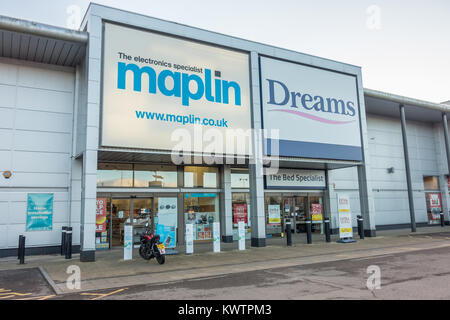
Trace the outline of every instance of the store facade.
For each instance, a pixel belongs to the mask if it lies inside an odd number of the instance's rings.
[[[365,235],[371,236],[384,227],[407,226],[410,221],[411,194],[418,224],[436,224],[438,212],[449,213],[448,162],[442,116],[450,107],[364,90],[359,67],[136,14],[91,3],[79,32],[45,26],[36,32],[30,22],[28,34],[4,23],[2,34],[16,41],[53,44],[56,51],[45,58],[46,51],[33,48],[45,56],[15,54],[13,45],[10,54],[0,58],[0,87],[10,99],[3,101],[0,127],[2,170],[12,171],[11,178],[0,179],[0,205],[8,218],[0,219],[0,255],[14,255],[18,234],[27,234],[31,253],[58,251],[61,226],[73,226],[73,241],[82,261],[95,261],[95,252],[123,245],[124,224],[133,224],[135,245],[139,234],[147,223],[171,249],[184,244],[186,224],[194,225],[194,243],[211,242],[213,222],[219,222],[222,242],[232,242],[238,239],[237,225],[244,221],[246,238],[252,246],[265,246],[267,238],[283,236],[287,219],[291,221],[294,233],[304,233],[306,219],[312,221],[314,232],[323,233],[323,219],[330,218],[334,233],[339,228],[337,202],[339,194],[349,195],[354,227],[358,213],[364,217]],[[52,194],[52,224],[46,231],[29,229],[25,220],[28,216],[27,201],[34,194]],[[406,171],[398,104],[407,105],[411,186],[406,185]]]

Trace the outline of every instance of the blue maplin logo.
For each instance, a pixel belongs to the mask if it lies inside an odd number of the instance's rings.
[[[331,98],[327,98],[317,95],[314,96],[307,93],[301,94],[300,92],[290,91],[284,83],[278,80],[266,79],[269,84],[269,100],[267,104],[279,106],[289,106],[289,109],[270,109],[269,112],[283,112],[299,116],[323,123],[334,124],[344,124],[356,121],[355,116],[356,116],[355,103],[352,101],[345,101],[341,99]],[[309,111],[314,111],[322,113],[329,113],[342,115],[350,117],[351,120],[344,121],[338,120],[333,120],[312,114],[300,111],[300,107]],[[276,100],[275,95],[276,88],[281,91],[281,95],[282,99]]]
[[[177,72],[167,69],[163,70],[157,74],[155,70],[148,66],[139,67],[138,65],[132,63],[128,64],[122,62],[118,62],[118,73],[117,88],[126,90],[126,73],[130,70],[133,74],[133,91],[142,92],[142,75],[147,74],[149,81],[148,93],[152,94],[156,94],[158,89],[160,93],[166,96],[171,96],[180,97],[183,106],[189,106],[190,100],[198,100],[204,97],[209,102],[229,104],[230,89],[234,90],[234,105],[241,106],[241,89],[238,83],[234,81],[228,81],[220,79],[220,72],[214,80],[214,96],[212,90],[212,77],[211,70],[205,68],[204,79],[196,74],[190,74]],[[172,88],[166,88],[166,78],[171,78],[174,84]],[[189,86],[191,82],[197,83],[197,92],[192,92]]]

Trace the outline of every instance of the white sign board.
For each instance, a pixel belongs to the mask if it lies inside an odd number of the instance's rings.
[[[272,139],[279,141],[279,155],[286,156],[328,159],[355,160],[362,161],[362,156],[360,130],[360,114],[356,76],[341,73],[265,57],[261,57],[261,83],[262,89],[263,127],[268,130],[268,145],[265,153],[271,154]],[[270,133],[271,128],[279,130],[279,136],[271,138]]]
[[[193,242],[194,240],[194,225],[189,223],[190,224],[186,224],[185,235],[186,250],[186,254],[193,254],[194,246]]]
[[[241,250],[245,250],[245,222],[243,221],[239,221],[238,224],[238,249]]]
[[[326,189],[326,184],[325,171],[321,170],[306,170],[284,169],[279,169],[276,174],[272,174],[266,175],[266,187],[276,189],[276,188],[283,189],[288,188],[290,189],[315,188]]]
[[[164,244],[166,248],[176,248],[176,240],[177,218],[177,203],[178,199],[176,197],[172,198],[168,198],[158,197],[158,222],[156,227],[156,231],[158,235],[160,235],[161,239],[160,241]]]
[[[352,221],[352,217],[350,207],[350,199],[348,195],[344,194],[338,194],[338,212],[339,226],[339,230],[340,238],[352,238],[353,236]]]
[[[213,232],[213,252],[220,252],[220,224],[219,222],[215,222],[212,224]]]
[[[269,224],[278,224],[278,226],[281,222],[280,211],[280,205],[268,205],[268,210]]]
[[[127,225],[127,223],[124,227],[124,260],[130,260],[132,259],[133,245],[133,229],[132,225]]]
[[[249,154],[250,147],[226,150],[226,134],[237,129],[251,129],[249,66],[249,58],[248,54],[157,33],[130,28],[109,23],[104,24],[104,52],[101,142],[102,146],[125,147],[145,149],[176,150],[203,152],[210,143],[211,137],[197,140],[199,134],[194,135],[194,124],[202,130],[213,129],[221,134],[223,143],[217,146],[223,150],[207,150],[207,152]],[[189,143],[188,148],[179,148],[181,142]]]

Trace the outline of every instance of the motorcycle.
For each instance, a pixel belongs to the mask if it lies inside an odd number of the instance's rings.
[[[140,239],[141,245],[140,243],[139,253],[142,258],[146,260],[149,260],[156,257],[157,262],[161,265],[165,263],[165,245],[160,242],[160,236],[152,234],[150,231],[147,223],[145,233],[141,234]]]

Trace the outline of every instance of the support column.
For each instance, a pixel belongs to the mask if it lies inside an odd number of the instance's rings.
[[[446,150],[447,168],[447,172],[450,177],[450,152],[449,135],[448,126],[447,115],[444,111],[442,114],[442,121],[444,134],[444,138]],[[440,180],[443,182],[443,187],[441,187],[441,190],[445,190],[445,194],[441,196],[443,203],[444,199],[447,200],[448,196],[447,179],[444,179],[447,177],[442,177],[444,178]],[[446,205],[443,206],[444,212],[444,219],[447,220],[446,223],[450,220],[448,208],[449,206],[447,202],[448,201],[444,201]]]
[[[358,179],[359,192],[360,204],[360,209],[362,217],[363,217],[364,235],[368,237],[376,237],[376,229],[373,204],[373,198],[372,194],[371,185],[367,176],[368,169],[366,164],[357,167]]]
[[[403,143],[403,147],[405,162],[406,174],[408,194],[411,225],[411,231],[416,232],[415,212],[414,205],[413,190],[412,188],[411,175],[409,157],[406,128],[406,122],[405,109],[403,104],[400,104],[399,108],[400,108],[401,123]]]
[[[230,165],[224,165],[222,168],[222,187],[223,191],[221,195],[221,202],[220,206],[221,208],[220,213],[221,233],[222,237],[222,241],[226,243],[230,243],[234,241],[233,240],[232,203],[231,176],[231,169]]]
[[[251,76],[252,82],[251,86],[252,102],[251,114],[252,116],[252,127],[253,131],[252,138],[252,155],[249,166],[250,192],[250,205],[251,227],[251,246],[256,247],[262,247],[266,246],[266,225],[264,199],[263,161],[262,157],[263,143],[260,133],[262,127],[261,118],[260,88],[259,81],[260,77],[259,70],[259,58],[257,52],[251,52],[251,57],[250,61],[251,67]]]
[[[80,237],[80,261],[85,262],[95,261],[95,250],[96,214],[96,192],[97,172],[96,174],[97,166],[97,151],[88,150],[83,153],[83,165],[81,199],[81,214]]]

